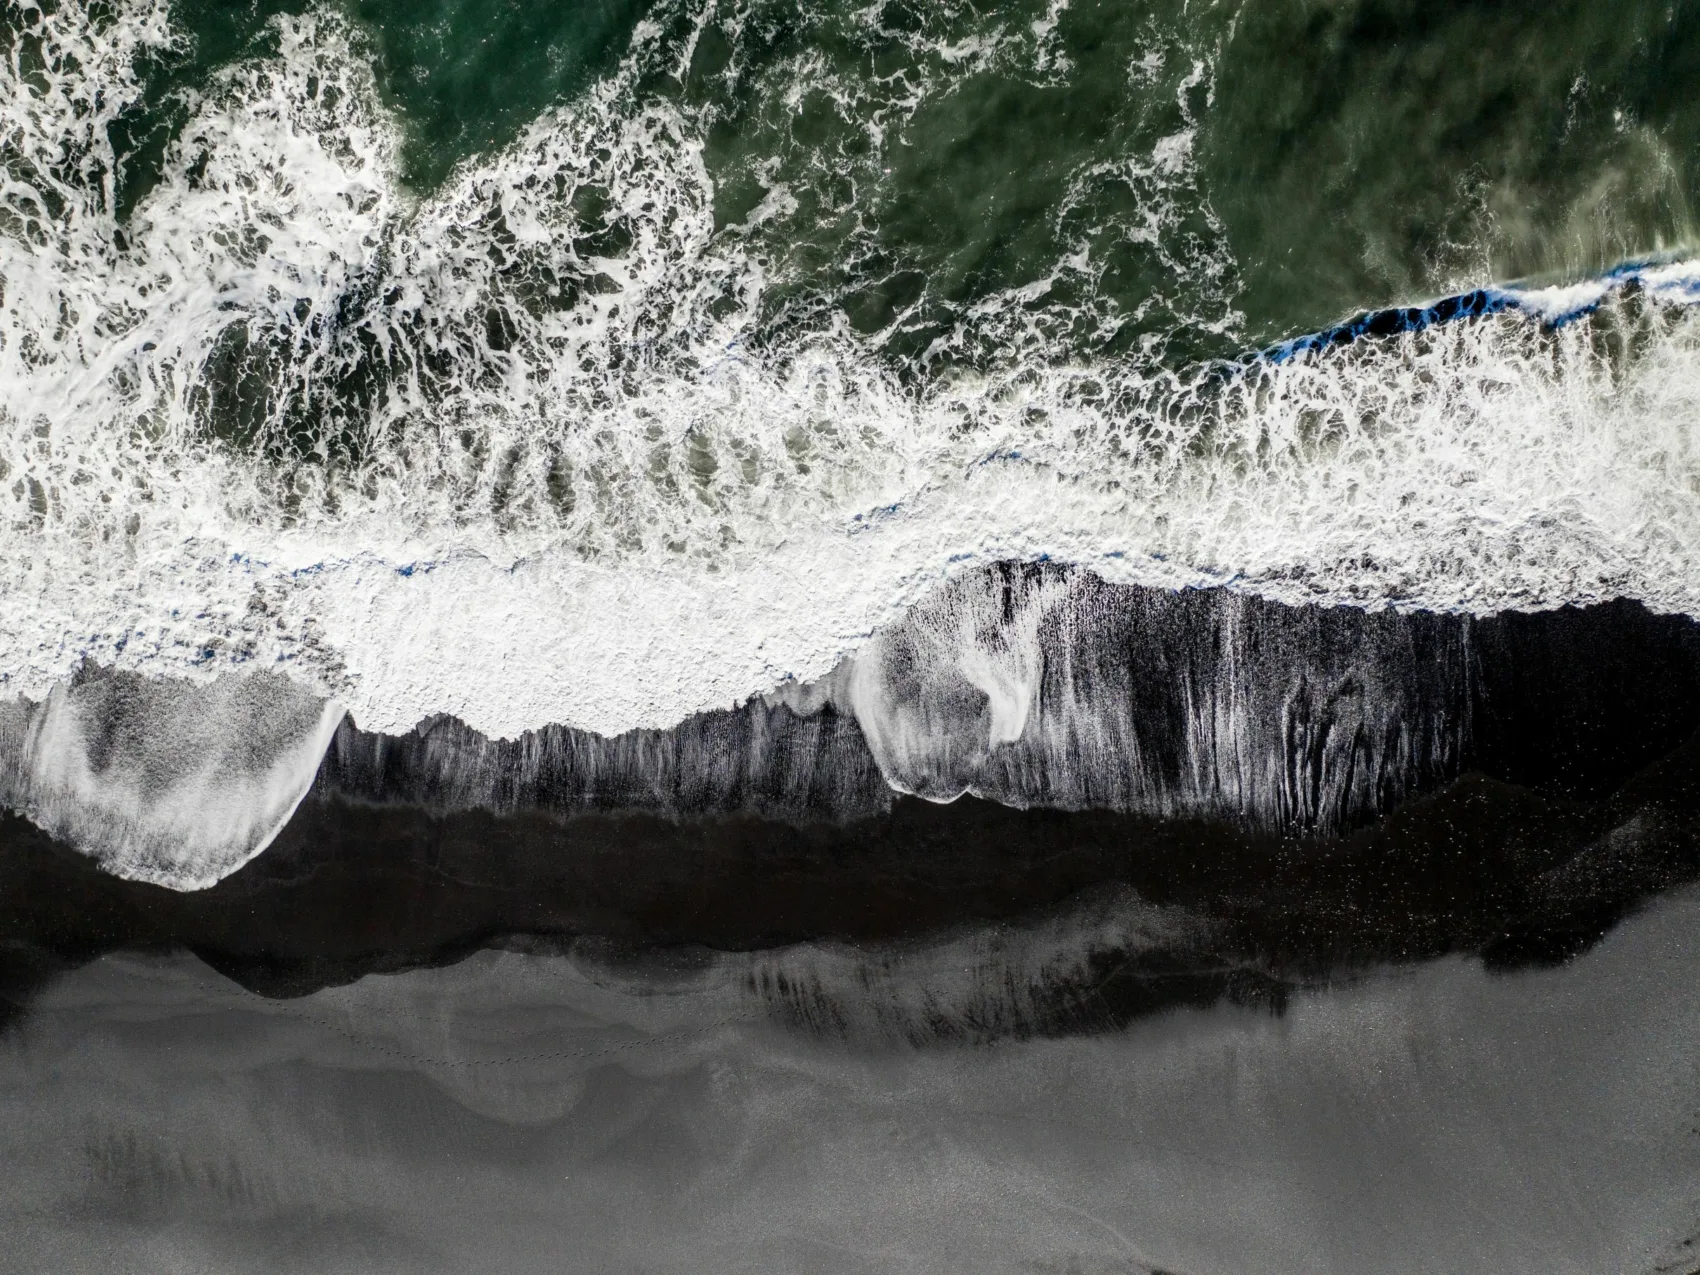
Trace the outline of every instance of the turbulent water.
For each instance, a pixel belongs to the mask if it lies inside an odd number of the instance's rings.
[[[1690,263],[1700,110],[1683,87],[1700,54],[1700,16],[1683,4],[1481,6],[1389,0],[1002,4],[745,0],[567,5],[3,0],[0,45],[0,686],[47,707],[16,710],[38,813],[77,787],[40,723],[70,721],[83,665],[208,681],[259,668],[394,734],[443,712],[492,737],[556,724],[613,735],[810,682],[974,570],[1002,561],[1072,563],[1115,585],[1218,585],[1284,602],[1482,613],[1621,598],[1700,615],[1700,265]],[[266,813],[221,836],[240,862],[294,806],[340,710],[300,704],[245,774]],[[989,747],[1022,732],[1020,642],[1000,623],[939,638],[959,673],[990,698]],[[896,753],[861,714],[887,780],[923,793]]]

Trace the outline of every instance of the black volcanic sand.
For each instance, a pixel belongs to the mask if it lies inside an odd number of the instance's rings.
[[[0,917],[9,1001],[18,1008],[54,972],[114,949],[187,949],[247,987],[270,995],[297,995],[376,971],[442,963],[520,935],[553,942],[593,934],[628,952],[690,945],[736,951],[826,939],[873,945],[1047,914],[1114,884],[1209,923],[1207,940],[1125,954],[1105,953],[1023,1030],[1046,1032],[1111,1027],[1145,1011],[1224,997],[1281,1003],[1287,988],[1387,963],[1469,951],[1502,968],[1561,962],[1595,941],[1643,898],[1700,875],[1700,739],[1641,772],[1607,801],[1582,803],[1472,775],[1352,836],[1327,843],[1252,837],[1229,828],[1087,812],[1017,811],[969,798],[944,806],[903,798],[887,816],[843,827],[803,828],[745,817],[673,821],[651,816],[448,815],[310,799],[270,850],[208,891],[181,893],[111,877],[14,816],[0,823]]]
[[[449,717],[431,718],[403,736],[367,733],[345,719],[320,768],[314,791],[359,802],[433,809],[695,815],[751,814],[792,822],[852,822],[886,810],[893,796],[881,768],[891,763],[925,795],[980,791],[1012,804],[1129,810],[1231,819],[1268,831],[1333,835],[1375,820],[1471,771],[1554,795],[1597,801],[1700,729],[1700,624],[1628,602],[1486,617],[1287,605],[1222,589],[1166,590],[1113,584],[1057,564],[1000,563],[963,579],[886,632],[867,678],[881,688],[871,707],[883,735],[930,733],[934,747],[909,740],[878,762],[856,717],[828,708],[805,714],[759,698],[732,710],[700,713],[666,730],[636,730],[610,738],[558,725],[496,741]],[[1023,738],[986,751],[985,690],[931,666],[948,660],[917,632],[959,627],[971,613],[983,640],[994,641],[1043,589],[1055,591],[1036,638],[1041,656]],[[901,723],[880,716],[907,704],[920,711]]]
[[[1472,960],[1436,960],[1294,995],[1282,1016],[1226,1002],[1149,1017],[1122,1030],[946,1048],[810,1036],[772,1024],[728,976],[810,953],[723,955],[687,976],[610,969],[576,959],[501,951],[282,1000],[248,995],[188,956],[112,955],[65,975],[0,1051],[1,1269],[24,1272],[205,1271],[226,1275],[558,1275],[563,1272],[1059,1275],[1552,1275],[1556,1272],[1692,1273],[1700,1256],[1700,996],[1700,894],[1670,892],[1563,968],[1492,974]],[[826,955],[825,980],[851,995],[858,971]]]
[[[744,951],[828,940],[878,948],[998,925],[1035,925],[1118,890],[1192,920],[1184,938],[1134,951],[1096,951],[1007,1031],[1058,1032],[1113,1026],[1154,1008],[1228,998],[1280,1005],[1291,988],[1389,963],[1471,952],[1497,968],[1561,963],[1596,940],[1644,898],[1700,875],[1700,670],[1693,623],[1621,603],[1474,623],[1477,708],[1468,758],[1474,770],[1342,837],[1278,837],[1235,826],[1092,811],[1018,810],[968,797],[946,805],[899,797],[885,813],[834,825],[749,814],[444,810],[353,799],[338,790],[329,758],[313,791],[269,850],[211,889],[187,894],[117,879],[16,816],[0,816],[0,989],[15,1015],[54,974],[111,950],[189,950],[253,991],[290,997],[380,971],[451,962],[485,946],[558,945],[593,936],[607,952]],[[712,742],[714,722],[684,726]]]

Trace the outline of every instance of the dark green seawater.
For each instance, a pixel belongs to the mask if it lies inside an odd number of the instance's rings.
[[[827,306],[909,356],[974,353],[977,305],[1012,289],[1046,286],[1025,317],[1073,353],[1125,351],[1156,340],[1180,356],[1219,352],[1319,326],[1358,309],[1414,301],[1494,280],[1580,277],[1623,261],[1691,244],[1700,151],[1700,5],[1649,0],[1474,3],[1463,0],[1273,0],[964,4],[775,2],[649,5],[631,0],[347,0],[386,99],[405,129],[405,179],[421,193],[438,188],[456,166],[512,143],[539,113],[579,96],[621,67],[639,22],[656,27],[659,49],[636,74],[633,94],[678,105],[703,124],[703,156],[722,228],[743,224],[777,184],[788,204],[747,234],[783,282],[765,299],[771,322],[801,319]],[[193,92],[217,66],[267,51],[270,17],[305,5],[179,0],[170,11],[188,38],[152,68],[147,99],[122,121],[123,203],[143,194]]]

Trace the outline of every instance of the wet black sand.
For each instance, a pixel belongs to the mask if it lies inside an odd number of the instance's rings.
[[[400,739],[341,730],[310,794],[270,849],[210,890],[185,893],[115,879],[13,815],[0,817],[0,956],[12,1016],[55,974],[111,950],[190,951],[253,990],[295,996],[374,972],[445,963],[489,945],[559,946],[590,937],[628,951],[753,950],[824,940],[877,947],[1062,915],[1118,891],[1191,919],[1187,934],[1135,953],[1104,951],[999,1030],[1051,1032],[1114,1028],[1144,1012],[1226,996],[1279,1004],[1293,988],[1387,964],[1468,952],[1501,969],[1560,962],[1583,950],[1641,902],[1700,873],[1700,626],[1627,603],[1491,618],[1310,613],[1257,602],[1248,627],[1282,667],[1315,668],[1317,648],[1362,642],[1396,660],[1465,658],[1462,674],[1394,670],[1404,682],[1461,687],[1468,696],[1455,776],[1350,829],[1273,832],[1252,819],[1162,818],[1103,810],[1016,809],[968,796],[946,805],[873,791],[878,779],[853,718],[756,704],[610,743],[564,736],[500,746],[441,721]],[[1222,594],[1125,597],[1114,592],[1115,610],[1088,609],[1093,656],[1104,669],[1131,664],[1146,699],[1129,707],[1159,752],[1184,732],[1153,679],[1212,630]],[[513,768],[529,749],[529,788],[507,790],[506,810],[454,805],[441,777]],[[1338,686],[1311,693],[1324,712],[1358,692]],[[647,766],[665,799],[639,802]]]
[[[0,1196],[1,1270],[414,1271],[1227,1272],[1700,1271],[1700,1030],[1693,884],[1700,879],[1700,677],[1694,625],[1616,604],[1467,625],[1469,713],[1451,776],[1430,772],[1414,794],[1340,829],[1272,830],[1256,821],[1010,807],[968,796],[946,805],[876,791],[854,720],[759,704],[611,746],[558,733],[547,746],[494,744],[442,721],[398,740],[342,729],[312,791],[272,847],[209,890],[185,893],[117,879],[14,815],[0,816],[0,1146],[12,1183]],[[443,781],[504,766],[527,747],[543,759],[497,812]],[[585,760],[629,780],[660,756],[665,783],[583,786]],[[818,813],[772,776],[800,777]]]
[[[591,935],[633,951],[692,947],[736,951],[822,940],[881,945],[1056,913],[1114,887],[1199,920],[1209,933],[1084,974],[1092,986],[1058,988],[1059,1004],[1027,1029],[1049,1031],[1116,1026],[1140,1012],[1224,995],[1279,1000],[1289,988],[1374,966],[1467,951],[1502,969],[1559,962],[1586,948],[1644,899],[1700,875],[1700,741],[1689,741],[1600,800],[1583,801],[1471,774],[1351,835],[1328,839],[1276,838],[1213,823],[1156,820],[1103,812],[1016,811],[969,797],[945,806],[903,797],[884,815],[845,825],[801,825],[746,816],[442,813],[311,796],[273,848],[210,890],[185,894],[113,878],[13,816],[0,825],[0,910],[10,1005],[22,1011],[40,979],[106,951],[187,949],[255,991],[290,996],[383,970],[453,961],[485,945],[557,943]]]
[[[0,1046],[1,1270],[279,1273],[808,1272],[1352,1275],[1533,1275],[1609,1271],[1687,1275],[1700,1267],[1700,1008],[1695,896],[1669,893],[1562,967],[1504,972],[1452,957],[1295,992],[1281,1013],[1225,1002],[1144,1017],[1115,1032],[925,1045],[875,1032],[829,1038],[774,1019],[759,991],[777,973],[763,954],[637,965],[607,954],[484,952],[456,965],[379,976],[285,1001],[251,995],[190,957],[105,956],[58,980]],[[997,989],[996,949],[966,944],[880,982],[838,950],[792,951],[786,969],[813,968],[847,1000],[872,987],[936,1014],[938,985],[956,970],[964,991]]]

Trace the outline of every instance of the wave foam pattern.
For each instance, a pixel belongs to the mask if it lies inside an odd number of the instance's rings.
[[[1031,567],[1001,569],[956,580],[854,656],[837,693],[851,707],[888,782],[899,790],[942,801],[970,793],[1015,806],[1112,809],[1152,815],[1222,817],[1272,829],[1337,831],[1456,774],[1470,739],[1473,661],[1467,627],[1435,617],[1282,608],[1226,591],[1171,594],[1112,587],[1090,575]]]
[[[1626,604],[1532,616],[1477,617],[1286,606],[1223,589],[1170,591],[1116,585],[1058,565],[1006,564],[953,580],[815,684],[788,683],[735,709],[696,715],[673,728],[602,736],[558,725],[496,741],[451,718],[436,718],[401,736],[368,732],[277,673],[231,674],[204,685],[87,668],[38,707],[19,701],[0,723],[6,803],[120,874],[187,889],[207,885],[241,866],[269,841],[308,791],[318,816],[345,823],[350,802],[439,819],[477,812],[521,820],[504,832],[472,817],[474,837],[517,837],[571,856],[597,844],[600,815],[660,817],[637,826],[689,845],[855,825],[877,839],[899,793],[945,803],[969,793],[1010,807],[1098,811],[1215,823],[1258,835],[1332,838],[1476,769],[1495,780],[1596,801],[1690,736],[1700,718],[1700,625]]]
[[[774,269],[742,228],[716,228],[700,118],[640,87],[681,53],[654,22],[640,26],[622,67],[579,101],[543,116],[506,152],[463,164],[441,192],[416,200],[396,183],[397,125],[384,113],[357,33],[328,12],[277,21],[277,55],[236,65],[200,96],[155,188],[122,226],[112,208],[109,126],[140,91],[135,59],[176,39],[163,5],[134,2],[106,11],[21,4],[42,44],[41,68],[25,65],[15,41],[0,66],[7,161],[0,210],[0,495],[5,511],[0,673],[12,690],[39,697],[87,657],[136,671],[207,677],[248,662],[279,668],[391,733],[444,711],[493,736],[562,721],[608,735],[740,701],[786,678],[815,679],[945,578],[1000,558],[1071,560],[1115,581],[1164,586],[1222,583],[1279,600],[1495,612],[1620,596],[1700,615],[1700,327],[1685,266],[1662,266],[1659,287],[1602,287],[1574,323],[1539,322],[1568,299],[1530,295],[1520,310],[1229,367],[1048,356],[1011,296],[1003,354],[944,376],[898,365],[839,316],[778,332],[756,321]],[[1128,182],[1160,243],[1179,206],[1204,207],[1183,133],[1130,160]],[[1174,269],[1222,273],[1222,262],[1174,256]]]
[[[0,799],[52,835],[78,848],[117,876],[184,889],[207,888],[262,852],[288,820],[309,789],[344,711],[277,674],[226,675],[203,685],[88,668],[58,687],[38,706],[15,700],[0,722]]]
[[[791,819],[847,821],[883,812],[895,791],[946,802],[969,793],[1012,806],[1215,818],[1274,831],[1336,832],[1457,774],[1471,738],[1475,664],[1468,626],[1457,618],[1289,608],[1221,590],[1174,593],[1110,585],[1082,571],[1009,564],[961,578],[926,599],[819,683],[785,686],[736,710],[696,716],[670,731],[638,731],[609,739],[557,726],[494,742],[456,721],[439,719],[398,738],[343,727],[330,750],[318,792],[446,810],[542,811],[643,810],[674,816],[736,812]]]

